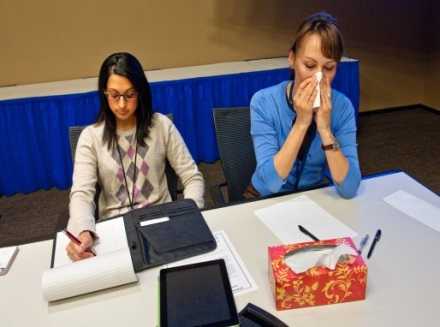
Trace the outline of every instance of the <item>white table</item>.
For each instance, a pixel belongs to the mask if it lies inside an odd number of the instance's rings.
[[[194,66],[153,70],[149,71],[144,71],[150,83],[165,81],[204,77],[209,77],[221,75],[244,73],[261,71],[288,67],[288,62],[286,57],[278,57],[280,58],[261,59],[242,61],[228,62],[213,64]],[[74,94],[93,91],[97,91],[98,77],[96,77],[70,80],[10,86],[4,87],[0,87],[0,101],[2,100],[26,98],[48,96]],[[354,62],[358,60],[352,58],[342,57],[341,62]]]
[[[382,237],[375,250],[374,256],[368,262],[367,300],[348,303],[283,311],[277,312],[268,280],[267,247],[280,243],[254,214],[254,210],[299,196],[296,194],[203,212],[212,231],[225,230],[258,285],[259,290],[236,297],[237,309],[241,310],[247,303],[251,302],[273,313],[291,326],[415,326],[438,326],[438,304],[440,265],[438,254],[440,247],[440,234],[393,208],[383,201],[384,197],[398,190],[404,190],[440,208],[440,197],[435,194],[404,173],[397,173],[364,180],[355,199],[347,200],[338,197],[332,187],[305,192],[308,196],[330,213],[362,235],[368,232],[371,237],[378,228],[382,229]],[[158,268],[145,271],[138,275],[141,282],[66,300],[49,305],[43,300],[40,287],[42,272],[49,266],[52,246],[51,240],[20,246],[20,251],[8,275],[0,277],[0,326],[155,326],[158,318]]]

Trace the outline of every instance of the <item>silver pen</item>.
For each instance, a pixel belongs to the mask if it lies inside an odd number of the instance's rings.
[[[358,254],[361,255],[362,252],[364,247],[365,247],[368,241],[369,237],[369,236],[367,233],[362,239],[360,242],[358,250]]]

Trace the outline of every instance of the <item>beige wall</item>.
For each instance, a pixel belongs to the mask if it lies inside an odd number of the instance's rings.
[[[361,111],[423,102],[425,95],[432,103],[438,103],[438,98],[424,89],[424,73],[426,69],[423,33],[424,19],[429,1],[393,0],[386,1],[372,0],[345,1],[237,0],[190,0],[182,1],[136,0],[78,1],[74,2],[47,0],[32,1],[18,0],[12,1],[0,0],[0,37],[2,41],[0,60],[0,85],[22,84],[96,76],[100,64],[105,56],[116,51],[130,51],[140,59],[146,69],[187,66],[235,60],[261,58],[286,55],[295,30],[304,17],[318,10],[327,10],[337,17],[346,40],[346,54],[361,60]]]
[[[361,82],[360,95],[361,100],[360,107],[360,111],[365,111],[416,104],[424,102],[424,85],[425,59],[423,55],[417,52],[406,49],[386,48],[364,49],[352,49],[352,56],[361,59],[360,66],[360,84]]]
[[[429,106],[440,110],[440,21],[437,14],[440,12],[440,2],[437,1],[432,3],[427,19],[431,23],[427,25],[429,31],[428,36],[429,42],[427,42],[428,46],[427,53],[428,51],[427,62],[427,69],[425,73],[425,98],[424,103]]]
[[[427,76],[426,81],[425,98],[423,103],[433,108],[440,110],[440,51],[431,55],[428,64],[428,69],[426,75]]]

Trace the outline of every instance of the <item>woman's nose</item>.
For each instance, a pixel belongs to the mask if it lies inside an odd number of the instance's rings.
[[[124,96],[120,96],[118,100],[118,104],[120,108],[126,107],[125,106],[126,102]]]

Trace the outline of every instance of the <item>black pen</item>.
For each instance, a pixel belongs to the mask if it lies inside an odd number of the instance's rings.
[[[367,259],[369,259],[372,255],[375,248],[377,242],[380,240],[381,236],[381,231],[382,230],[378,229],[375,235],[372,243],[370,247],[367,255]]]
[[[310,237],[315,241],[319,241],[319,239],[306,229],[301,225],[298,225],[299,230],[306,235]]]

